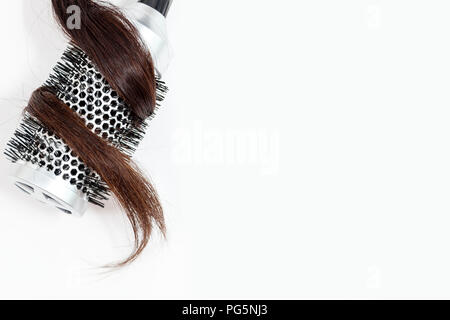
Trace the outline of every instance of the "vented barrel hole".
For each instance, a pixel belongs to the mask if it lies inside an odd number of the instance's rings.
[[[56,208],[59,209],[61,211],[66,214],[70,214],[68,215],[72,214],[72,212],[68,210],[58,207]]]
[[[59,202],[52,197],[45,193],[43,193],[43,195],[46,201],[56,204],[59,204]]]
[[[19,189],[28,194],[30,194],[34,192],[34,188],[26,184],[18,182],[15,183],[15,184]]]

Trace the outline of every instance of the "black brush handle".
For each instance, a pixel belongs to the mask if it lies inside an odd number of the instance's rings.
[[[166,17],[170,8],[171,4],[172,4],[172,0],[140,0],[138,1],[149,6],[153,8],[159,12]]]

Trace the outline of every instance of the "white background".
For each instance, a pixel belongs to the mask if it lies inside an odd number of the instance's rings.
[[[104,210],[91,207],[83,219],[67,217],[24,196],[8,182],[9,163],[3,158],[0,162],[0,298],[183,298],[224,299],[377,298],[450,298],[450,232],[450,44],[449,1],[363,0],[268,1],[264,0],[175,0],[168,21],[175,58],[165,78],[171,89],[135,159],[151,175],[165,207],[169,231],[168,241],[161,241],[157,235],[138,262],[117,272],[105,272],[97,267],[125,256],[131,251],[131,237],[126,220],[110,201]],[[21,112],[32,91],[44,82],[65,46],[65,40],[52,19],[49,0],[0,1],[0,29],[2,42],[0,65],[0,128],[3,148],[19,122]]]

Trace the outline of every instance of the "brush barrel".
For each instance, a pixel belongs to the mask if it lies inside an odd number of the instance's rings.
[[[27,161],[20,160],[14,163],[14,171],[11,177],[16,187],[41,202],[46,203],[56,208],[63,213],[82,217],[88,206],[88,202],[93,202],[85,194],[59,177],[48,171],[44,167],[40,167]],[[128,19],[135,25],[143,40],[150,50],[158,77],[167,69],[171,59],[171,52],[168,40],[167,30],[165,17],[167,14],[171,4],[171,0],[144,0],[122,9]],[[51,140],[47,137],[44,141]],[[55,141],[58,138],[53,137]],[[67,103],[63,98],[62,100]]]

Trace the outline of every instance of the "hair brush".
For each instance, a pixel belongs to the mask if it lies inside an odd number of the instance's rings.
[[[41,201],[49,204],[66,214],[82,216],[88,208],[88,203],[100,206],[113,194],[118,200],[129,219],[135,234],[135,250],[123,264],[135,259],[147,243],[154,223],[164,232],[164,220],[156,191],[130,159],[145,134],[145,128],[168,89],[160,77],[169,64],[170,56],[165,20],[172,0],[143,0],[121,10],[105,4],[92,1],[65,1],[53,0],[53,8],[56,16],[71,41],[45,84],[34,92],[24,112],[23,118],[7,147],[5,154],[14,164],[14,183],[20,190]],[[69,29],[65,24],[67,17],[67,8],[72,5],[79,5],[81,14],[81,26],[79,30]],[[100,17],[105,23],[99,22]]]

